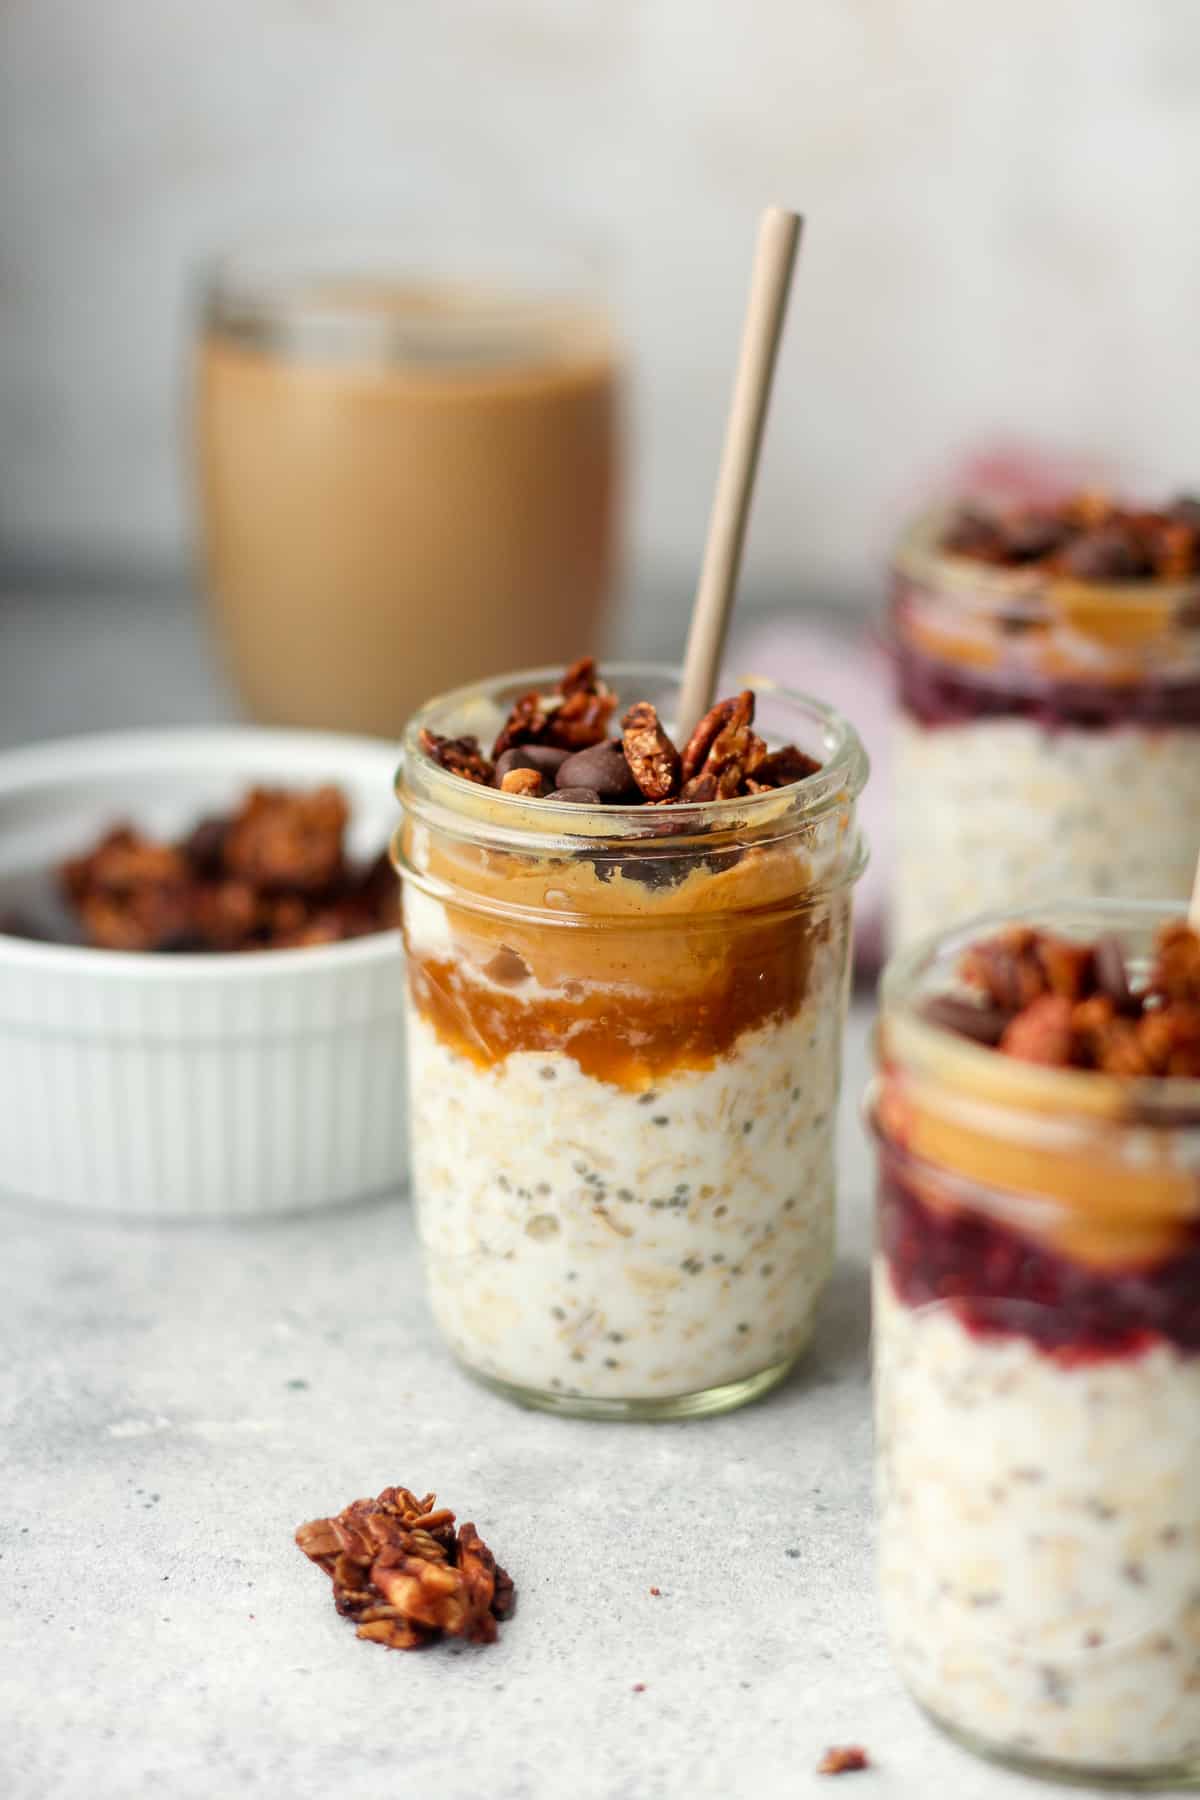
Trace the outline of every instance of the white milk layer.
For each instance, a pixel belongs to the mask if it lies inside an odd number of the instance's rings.
[[[893,1655],[914,1695],[944,1721],[1005,1751],[1096,1769],[1134,1771],[1200,1757],[1200,1360],[1163,1343],[1138,1356],[1064,1366],[1024,1339],[972,1335],[945,1307],[910,1309],[898,1300],[884,1264],[875,1273],[874,1333],[879,1481],[881,1593]]]
[[[1200,730],[1119,728],[1084,731],[1068,728],[1049,730],[1029,721],[1005,719],[928,728],[902,713],[897,722],[895,773],[897,854],[892,917],[893,948],[983,910],[999,910],[1047,899],[1100,897],[1188,899],[1200,834]]]
[[[519,1052],[484,1070],[448,1049],[410,1005],[410,1082],[414,1189],[433,1309],[447,1340],[462,1360],[490,1377],[566,1396],[628,1400],[679,1397],[738,1380],[791,1359],[806,1340],[833,1251],[833,1129],[839,1065],[842,998],[836,958],[826,945],[815,955],[809,993],[800,1015],[744,1034],[714,1067],[675,1076],[650,1093],[632,1093],[589,1076],[565,1053]]]

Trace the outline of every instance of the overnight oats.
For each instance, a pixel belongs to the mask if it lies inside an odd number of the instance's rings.
[[[895,948],[989,907],[1021,906],[1060,895],[1187,900],[1200,830],[1200,501],[1185,498],[1156,513],[1126,510],[1089,493],[1043,508],[962,507],[922,519],[905,538],[895,560],[889,636],[895,665],[898,703],[896,774],[898,851],[891,932]]]
[[[1017,923],[985,919],[896,960],[885,976],[878,1076],[871,1109],[879,1150],[878,1247],[873,1281],[881,1590],[892,1653],[912,1693],[937,1720],[978,1750],[1056,1774],[1169,1784],[1200,1775],[1200,937],[1153,902],[1052,907]]]
[[[405,817],[397,841],[410,986],[411,1157],[418,1224],[433,1312],[453,1352],[474,1374],[517,1399],[573,1413],[646,1417],[712,1412],[752,1398],[780,1379],[805,1344],[833,1255],[833,1135],[849,957],[851,889],[864,861],[854,814],[867,763],[852,728],[818,704],[770,687],[718,703],[679,752],[668,735],[678,681],[660,668],[619,668],[610,687],[586,661],[560,679],[541,671],[437,700],[409,725],[398,787]]]

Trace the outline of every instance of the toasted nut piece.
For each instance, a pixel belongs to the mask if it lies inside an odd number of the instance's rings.
[[[477,738],[471,735],[454,738],[444,737],[423,727],[419,735],[420,748],[439,766],[479,784],[490,785],[493,778],[492,764],[483,755]]]
[[[1069,1066],[1072,1060],[1072,1004],[1062,995],[1046,994],[1035,1000],[1008,1025],[1000,1044],[1000,1049],[1010,1056],[1050,1066]]]
[[[639,790],[650,801],[663,801],[678,794],[681,778],[681,759],[674,745],[661,726],[655,706],[643,700],[630,707],[623,719],[623,746],[625,759]]]
[[[735,797],[746,791],[749,780],[756,776],[766,757],[766,745],[752,730],[755,708],[754,694],[746,689],[733,700],[715,706],[697,728],[687,748],[687,764],[696,770],[689,776],[685,770],[682,797],[686,802],[701,802]],[[715,733],[711,728],[716,715],[718,720]]]
[[[297,1545],[331,1576],[336,1610],[356,1623],[359,1637],[398,1649],[416,1649],[443,1633],[486,1644],[496,1638],[496,1620],[511,1615],[515,1597],[512,1583],[470,1523],[454,1531],[454,1513],[436,1506],[433,1493],[420,1498],[405,1487],[391,1487],[374,1499],[357,1500],[334,1517],[304,1524],[295,1532]]]
[[[514,767],[508,770],[500,780],[500,790],[505,793],[528,798],[539,797],[545,794],[547,790],[545,779],[541,772],[533,768]]]

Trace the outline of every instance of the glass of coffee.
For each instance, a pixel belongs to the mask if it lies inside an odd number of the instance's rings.
[[[620,419],[618,358],[605,306],[562,277],[512,285],[408,278],[355,251],[235,257],[217,268],[206,286],[195,374],[195,432],[203,557],[218,633],[240,697],[252,715],[267,722],[392,735],[427,694],[550,655],[566,661],[581,643],[598,647],[616,570]]]

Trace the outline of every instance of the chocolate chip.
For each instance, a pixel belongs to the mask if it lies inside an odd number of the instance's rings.
[[[1096,981],[1099,991],[1111,1000],[1118,1011],[1124,1013],[1135,1013],[1140,1010],[1131,990],[1123,948],[1115,934],[1104,934],[1094,944],[1094,968]]]
[[[594,789],[603,802],[614,803],[638,797],[638,789],[620,743],[611,740],[582,749],[568,756],[558,769],[555,782],[560,789],[580,787]]]
[[[550,800],[569,803],[596,805],[601,804],[601,797],[595,788],[583,786],[560,787],[546,797]]]
[[[932,997],[923,1005],[922,1014],[927,1022],[989,1047],[998,1045],[1012,1015],[999,1007],[983,1005],[952,995],[947,994]]]
[[[1066,548],[1059,560],[1063,572],[1085,581],[1118,581],[1142,578],[1151,572],[1151,566],[1135,535],[1120,525],[1107,525],[1085,532]]]
[[[569,753],[562,748],[548,745],[519,745],[504,751],[495,763],[495,781],[498,786],[505,774],[518,769],[536,770],[551,780],[555,777],[560,766],[568,757]]]

